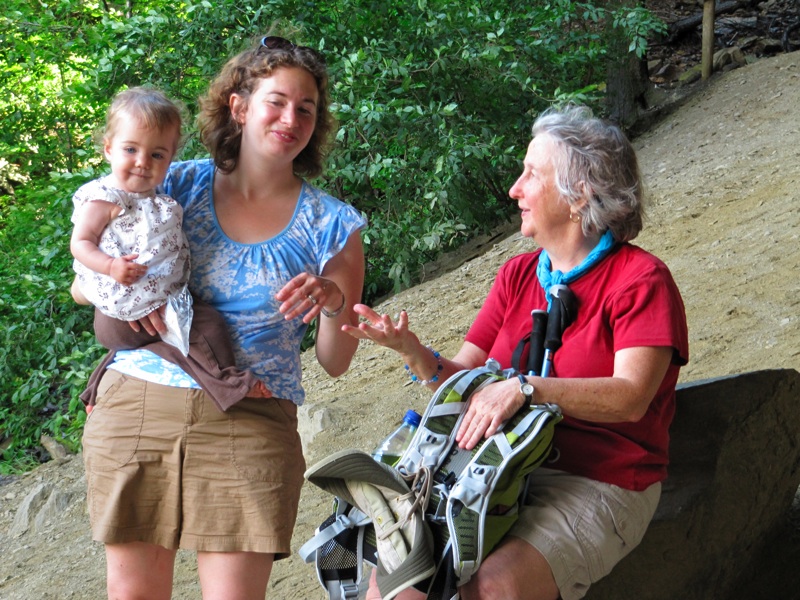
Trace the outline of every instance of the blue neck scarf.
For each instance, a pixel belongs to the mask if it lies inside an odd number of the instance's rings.
[[[615,245],[615,241],[610,230],[607,230],[601,238],[597,245],[581,263],[565,274],[558,270],[552,271],[551,259],[546,251],[542,250],[540,255],[536,273],[547,300],[547,308],[549,312],[552,301],[552,297],[549,291],[552,286],[562,284],[566,285],[576,280],[608,255]]]

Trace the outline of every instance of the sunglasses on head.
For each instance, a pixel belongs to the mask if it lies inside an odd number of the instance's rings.
[[[292,50],[297,47],[294,43],[282,37],[276,36],[264,36],[261,40],[261,47],[272,50],[273,49]]]
[[[289,40],[279,36],[264,36],[261,40],[259,51],[266,49],[267,50],[279,50],[292,51],[296,49],[311,53],[324,64],[325,60],[321,53],[311,47],[305,46],[298,46]]]

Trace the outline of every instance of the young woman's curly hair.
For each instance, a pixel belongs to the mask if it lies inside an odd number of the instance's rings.
[[[257,45],[240,53],[226,63],[219,74],[212,82],[207,92],[200,100],[200,113],[198,119],[200,138],[211,154],[218,169],[225,173],[231,173],[237,166],[241,146],[242,128],[230,111],[230,97],[235,93],[248,101],[262,79],[270,77],[276,69],[283,67],[297,67],[305,69],[315,78],[319,96],[315,129],[307,145],[294,160],[294,172],[300,176],[314,177],[322,173],[324,161],[329,146],[331,133],[335,126],[335,121],[329,110],[328,79],[327,66],[321,54],[312,48],[289,43],[275,48],[269,48],[259,41]]]

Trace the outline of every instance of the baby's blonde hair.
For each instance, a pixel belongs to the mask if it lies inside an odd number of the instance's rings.
[[[173,127],[177,129],[176,144],[176,150],[180,142],[182,119],[182,113],[181,108],[161,91],[151,88],[141,86],[130,88],[118,93],[113,100],[107,112],[106,122],[102,138],[104,142],[111,140],[115,135],[121,120],[125,116],[136,118],[145,128],[163,131]]]

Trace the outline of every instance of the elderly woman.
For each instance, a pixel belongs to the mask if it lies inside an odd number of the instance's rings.
[[[531,310],[547,308],[550,285],[565,282],[574,294],[578,306],[576,320],[566,328],[549,377],[521,376],[493,384],[476,393],[456,437],[461,448],[472,448],[528,402],[559,404],[565,418],[556,428],[553,452],[545,467],[534,472],[521,516],[505,540],[485,559],[477,573],[460,591],[464,599],[574,599],[583,597],[591,584],[604,576],[640,542],[657,507],[668,461],[668,429],[675,410],[675,388],[680,367],[688,361],[687,325],[681,296],[667,267],[657,258],[630,243],[643,226],[642,183],[635,151],[619,128],[594,117],[585,106],[546,111],[535,123],[522,174],[509,191],[521,209],[521,234],[534,240],[541,249],[511,258],[501,269],[460,350],[451,361],[435,354],[408,329],[408,314],[401,312],[397,322],[361,304],[354,308],[365,322],[342,328],[355,337],[371,340],[399,352],[414,377],[432,389],[458,370],[479,367],[490,357],[509,369],[516,344],[531,329]],[[418,597],[416,590],[406,590],[398,598]],[[379,597],[373,582],[367,598]]]

